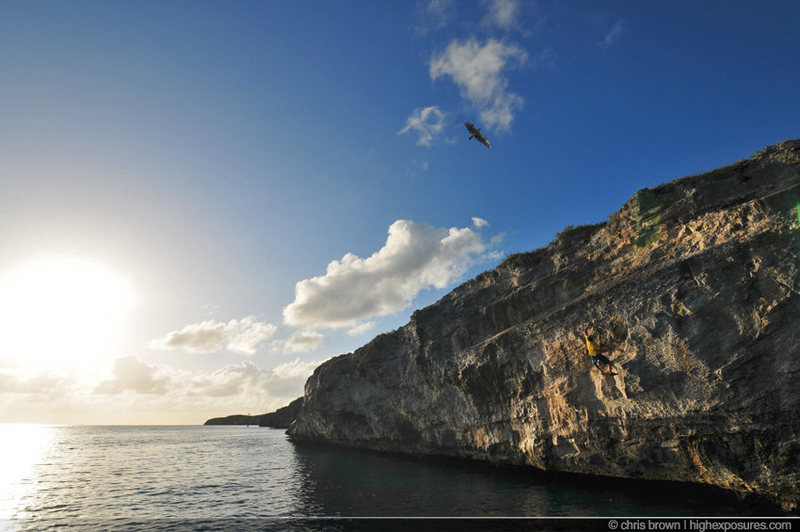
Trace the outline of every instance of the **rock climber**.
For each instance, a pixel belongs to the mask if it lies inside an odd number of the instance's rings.
[[[606,373],[613,375],[618,375],[618,373],[613,371],[614,367],[613,363],[605,356],[601,352],[608,351],[608,348],[602,348],[595,337],[589,334],[590,325],[588,322],[583,332],[586,343],[588,352],[594,366],[602,373],[604,373],[603,366],[607,369]]]

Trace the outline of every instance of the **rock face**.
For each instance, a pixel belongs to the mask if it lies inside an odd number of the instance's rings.
[[[397,452],[456,456],[550,470],[635,478],[687,481],[767,496],[792,510],[800,500],[800,171],[800,139],[773,146],[731,166],[637,192],[607,223],[564,230],[547,248],[508,257],[501,265],[458,287],[435,304],[414,313],[407,325],[318,367],[306,384],[304,403],[289,433],[293,438]],[[620,375],[603,375],[591,367],[581,331],[591,321]]]
[[[274,412],[266,414],[260,417],[258,424],[263,427],[282,428],[289,428],[291,424],[296,418],[299,411],[303,403],[303,397],[296,399],[286,406],[278,409]]]

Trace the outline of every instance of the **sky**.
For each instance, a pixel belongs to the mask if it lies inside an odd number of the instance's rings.
[[[407,323],[412,312],[433,303],[461,283],[499,264],[506,255],[544,247],[565,226],[603,222],[639,189],[736,162],[768,145],[800,136],[800,4],[794,1],[553,1],[501,0],[172,2],[32,1],[4,0],[0,10],[0,422],[76,424],[200,424],[210,417],[273,411],[302,394],[304,382],[317,365]],[[468,138],[464,122],[474,122],[491,141],[492,150]]]

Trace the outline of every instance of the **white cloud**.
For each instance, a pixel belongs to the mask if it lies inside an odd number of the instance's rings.
[[[347,334],[351,336],[357,336],[366,332],[374,328],[377,322],[373,321],[367,321],[348,330]]]
[[[249,361],[245,361],[238,365],[228,365],[211,373],[200,375],[192,379],[189,391],[190,395],[196,395],[214,397],[223,397],[237,395],[247,395],[258,394],[260,389],[265,389],[267,384],[274,376],[271,371],[264,371],[255,364]]]
[[[518,18],[520,14],[520,4],[519,0],[487,0],[484,4],[487,4],[488,12],[483,21],[483,26],[495,27],[506,30],[514,28],[518,25]]]
[[[295,360],[277,366],[272,370],[272,374],[277,378],[288,378],[300,376],[306,378],[311,375],[316,368],[325,361],[323,360],[305,362],[301,362],[299,358],[295,358]]]
[[[431,0],[425,4],[420,14],[420,19],[417,25],[416,30],[419,35],[424,35],[433,30],[445,27],[453,17],[455,9],[455,0]]]
[[[164,338],[151,341],[151,346],[166,349],[183,349],[190,352],[201,353],[217,352],[226,349],[246,354],[254,354],[258,345],[272,336],[278,330],[273,324],[255,321],[255,317],[249,316],[238,320],[234,319],[226,323],[217,322],[213,320],[208,320],[200,323],[188,325],[181,330],[168,333]]]
[[[623,31],[624,27],[623,21],[617,21],[611,28],[605,36],[602,41],[598,42],[599,46],[605,50],[609,49],[620,37]]]
[[[317,366],[325,361],[301,362],[298,358],[293,361],[282,364],[270,370],[264,370],[247,360],[238,365],[229,365],[211,373],[194,376],[184,384],[185,389],[191,396],[220,397],[238,396],[250,404],[269,403],[283,403],[281,406],[302,395],[305,382]]]
[[[291,353],[309,352],[318,348],[324,338],[323,335],[314,331],[300,331],[291,335],[286,341],[284,345],[284,352]]]
[[[422,290],[429,287],[444,288],[454,279],[463,274],[475,261],[475,255],[483,253],[487,247],[479,234],[468,228],[436,228],[406,220],[398,220],[391,225],[386,243],[380,250],[365,259],[349,253],[340,260],[331,260],[324,275],[301,281],[296,284],[295,300],[283,310],[284,320],[287,324],[300,327],[323,326],[335,328],[354,328],[362,321],[392,314],[404,308]]]
[[[413,130],[418,136],[417,145],[430,147],[435,137],[442,132],[444,123],[444,113],[440,111],[438,107],[434,106],[430,106],[423,109],[415,109],[407,120],[406,125],[403,129],[398,132],[398,135],[407,133]]]
[[[490,224],[484,219],[477,217],[472,217],[472,221],[474,226],[477,228],[481,228]]]
[[[149,365],[134,356],[126,356],[115,361],[111,379],[101,382],[95,389],[95,394],[118,394],[128,390],[141,394],[149,394],[162,395],[167,393],[170,380],[158,367]]]
[[[443,76],[450,76],[459,88],[462,97],[479,110],[482,124],[500,130],[507,130],[513,120],[513,113],[523,105],[523,98],[507,91],[508,81],[505,72],[508,68],[526,63],[527,54],[523,49],[511,44],[504,44],[491,38],[481,46],[475,38],[464,41],[453,40],[444,51],[432,57],[429,70],[431,78],[435,80]]]

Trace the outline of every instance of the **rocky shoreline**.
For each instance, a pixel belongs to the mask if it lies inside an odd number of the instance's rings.
[[[431,306],[414,313],[408,325],[378,338],[352,353],[335,357],[319,367],[307,382],[303,403],[288,432],[297,441],[329,443],[383,451],[464,458],[551,471],[624,478],[689,482],[764,497],[791,511],[800,503],[800,341],[800,139],[765,148],[751,158],[720,169],[639,191],[604,223],[565,230],[545,248],[508,257],[501,265],[463,284]],[[604,376],[591,367],[580,330],[590,321],[621,374]]]

